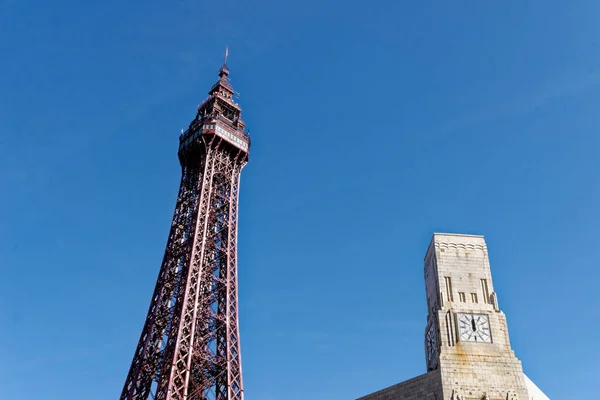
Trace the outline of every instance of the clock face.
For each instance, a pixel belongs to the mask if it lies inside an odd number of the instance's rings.
[[[426,337],[426,342],[427,362],[431,362],[436,351],[437,347],[437,345],[435,333],[435,328],[434,324],[431,324],[427,332]]]
[[[467,314],[459,313],[457,316],[457,321],[460,341],[471,342],[476,342],[491,343],[491,334],[488,316],[484,314]]]

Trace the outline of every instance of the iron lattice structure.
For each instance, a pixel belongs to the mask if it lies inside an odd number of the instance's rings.
[[[199,106],[196,117],[180,138],[179,157],[182,169],[181,183],[165,253],[147,316],[120,399],[125,400],[243,400],[243,390],[238,317],[237,246],[238,201],[240,174],[248,159],[250,140],[241,117],[241,109],[233,100],[234,91],[227,78],[229,72],[225,63],[219,71],[220,80],[211,88],[207,99]]]

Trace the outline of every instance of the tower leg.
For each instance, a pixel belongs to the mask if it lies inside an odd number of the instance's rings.
[[[152,382],[160,372],[162,365],[162,353],[172,326],[172,320],[173,312],[181,285],[181,273],[184,267],[189,261],[189,250],[193,238],[192,233],[195,227],[194,211],[197,207],[198,180],[199,168],[185,167],[182,172],[182,177],[178,196],[165,253],[147,316],[120,399],[147,399],[150,393]]]

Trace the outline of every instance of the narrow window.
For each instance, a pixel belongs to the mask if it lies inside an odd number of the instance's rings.
[[[466,299],[465,294],[466,293],[462,292],[457,293],[459,294],[459,301],[464,303],[465,301],[466,303]]]
[[[450,277],[445,277],[446,293],[448,301],[453,301],[452,286]]]
[[[489,291],[486,279],[481,279],[481,283],[483,296],[483,302],[487,304],[489,304],[490,300]]]
[[[471,293],[471,299],[473,303],[478,303],[477,294],[475,293]]]

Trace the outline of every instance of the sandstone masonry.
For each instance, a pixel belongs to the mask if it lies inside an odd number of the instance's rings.
[[[528,380],[523,373],[521,362],[516,357],[510,345],[506,317],[498,307],[498,298],[494,290],[486,243],[482,236],[435,233],[425,255],[424,270],[428,312],[425,339],[427,373],[401,383],[360,398],[360,400],[419,400],[545,400],[549,398],[539,392],[528,394]]]

